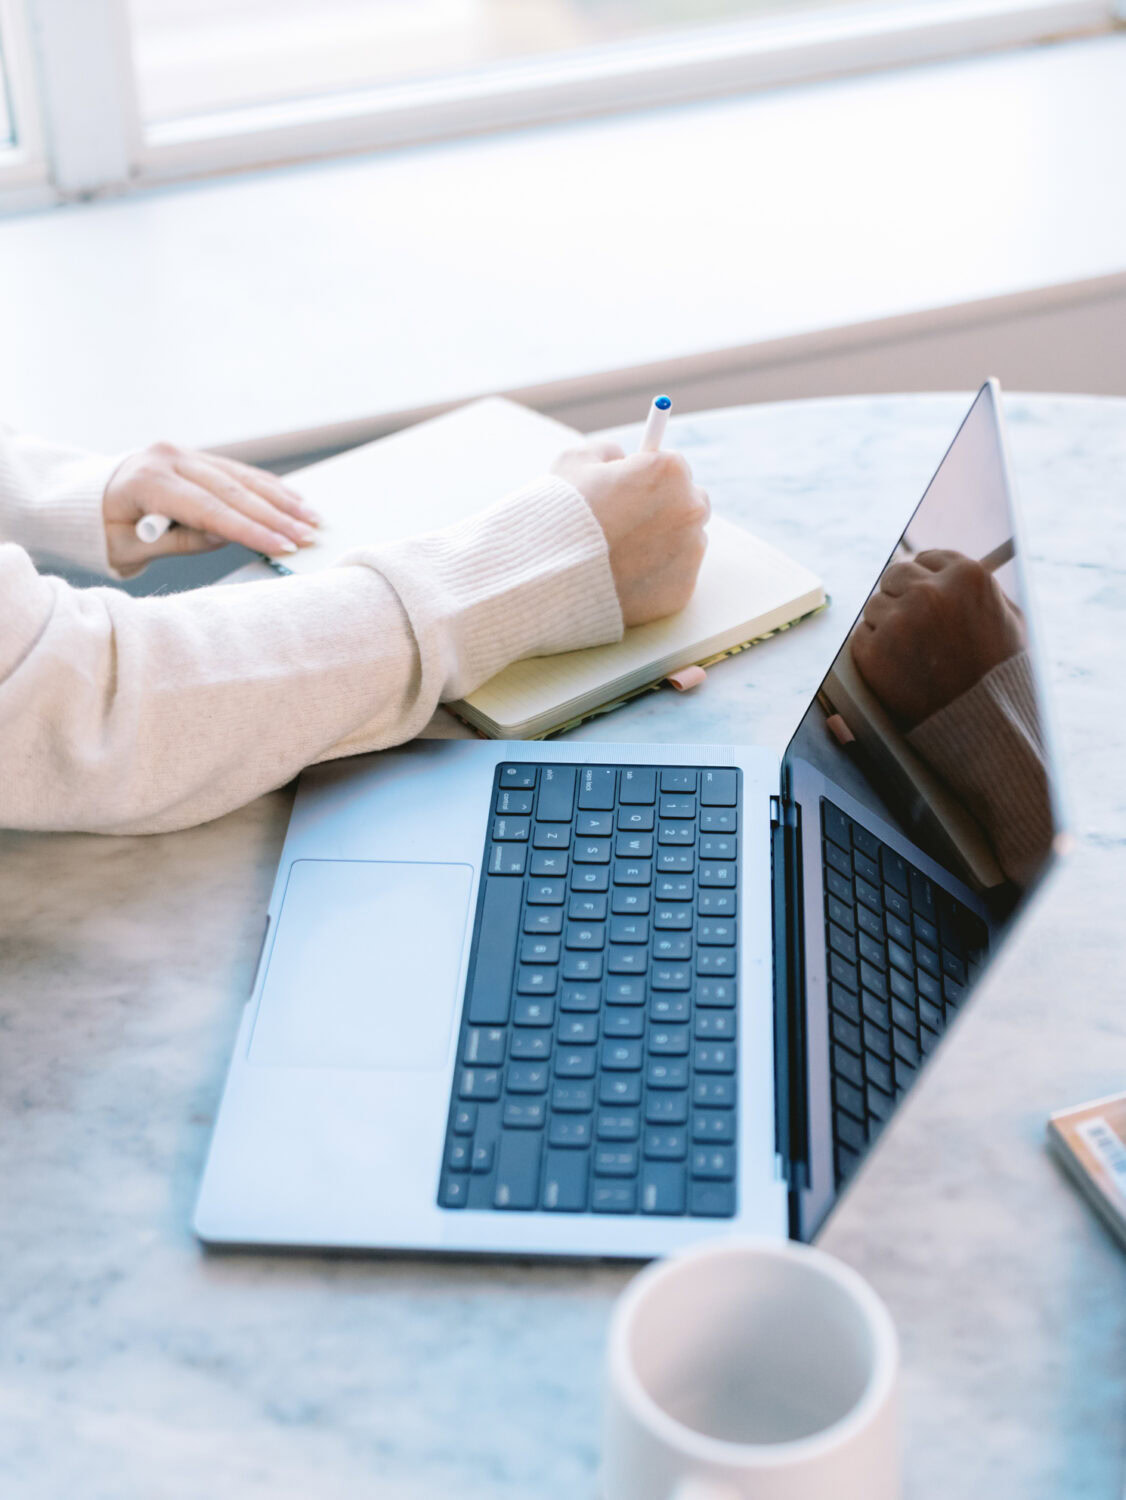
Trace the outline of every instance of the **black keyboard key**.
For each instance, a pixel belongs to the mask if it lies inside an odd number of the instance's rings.
[[[647,1123],[653,1125],[683,1125],[687,1123],[688,1115],[688,1103],[686,1094],[682,1092],[670,1092],[668,1093],[650,1093],[647,1097],[645,1107],[645,1118]]]
[[[650,979],[651,986],[654,991],[686,991],[690,988],[691,980],[689,968],[683,965],[655,964]]]
[[[854,873],[872,885],[878,887],[880,883],[880,870],[876,862],[870,859],[858,850],[853,852],[853,863]]]
[[[471,1162],[471,1169],[474,1174],[481,1175],[487,1174],[492,1170],[495,1152],[495,1139],[487,1139],[476,1143],[473,1148]]]
[[[864,1082],[864,1070],[860,1057],[838,1045],[834,1047],[832,1056],[835,1076],[839,1079],[845,1079],[857,1088],[863,1088]]]
[[[606,1040],[602,1046],[601,1062],[604,1070],[623,1071],[631,1072],[640,1070],[642,1063],[642,1046],[640,1041]]]
[[[697,987],[697,1004],[702,1007],[731,1008],[735,1003],[736,991],[735,982],[727,980],[710,980],[699,983]]]
[[[530,834],[530,821],[526,818],[499,817],[494,818],[492,836],[495,841],[513,841],[526,842]]]
[[[875,1084],[878,1088],[890,1094],[893,1088],[891,1067],[882,1057],[871,1054],[865,1059],[865,1069],[869,1085]]]
[[[566,876],[570,857],[565,850],[554,850],[534,849],[531,858],[529,872],[533,877],[561,878]]]
[[[551,1099],[552,1109],[557,1112],[580,1113],[592,1110],[594,1102],[594,1087],[592,1082],[558,1081],[553,1086]]]
[[[548,1084],[548,1066],[544,1063],[513,1062],[509,1064],[506,1083],[507,1092],[511,1094],[537,1094],[545,1092]]]
[[[882,946],[884,935],[884,924],[879,915],[866,906],[861,904],[855,908],[855,920],[860,932]],[[885,912],[885,922],[887,916]]]
[[[907,898],[886,883],[883,888],[884,901],[888,910],[905,922],[910,922],[911,916],[911,909]]]
[[[736,880],[736,868],[734,863],[702,863],[699,868],[698,880],[701,887],[734,887]]]
[[[621,1038],[630,1039],[643,1037],[644,1031],[644,1012],[641,1008],[608,1007],[604,1014],[603,1021],[604,1035],[608,1038]]]
[[[539,792],[536,811],[537,819],[542,822],[570,823],[573,814],[576,779],[576,768],[561,766],[545,766],[541,769]]]
[[[578,803],[579,809],[608,811],[614,808],[615,796],[616,772],[612,769],[587,767],[581,770]]]
[[[649,1013],[654,1022],[661,1024],[672,1024],[689,1021],[692,998],[688,994],[664,992],[654,995],[650,1004]]]
[[[640,1115],[637,1111],[627,1110],[603,1110],[599,1113],[597,1125],[597,1135],[599,1140],[614,1141],[637,1141],[640,1131]]]
[[[556,1054],[555,1063],[555,1073],[557,1078],[575,1079],[594,1078],[596,1071],[595,1047],[591,1046],[584,1047],[561,1047]]]
[[[729,1110],[711,1112],[696,1111],[693,1116],[693,1142],[698,1143],[706,1143],[726,1145],[733,1144],[735,1137],[735,1121],[733,1113]]]
[[[576,820],[575,831],[579,837],[609,837],[613,831],[614,820],[611,812],[584,812],[579,814]]]
[[[576,864],[588,864],[603,865],[609,863],[611,855],[611,839],[578,839],[575,844],[573,851],[573,857]]]
[[[495,810],[498,814],[514,816],[521,816],[531,814],[534,804],[534,792],[527,790],[508,790],[502,788],[497,795],[495,806]]]
[[[915,949],[916,960],[919,967],[937,979],[941,977],[942,972],[938,954],[921,942],[916,942]]]
[[[830,951],[829,956],[829,966],[831,979],[845,988],[855,992],[859,990],[859,983],[855,964],[848,961],[836,952]]]
[[[883,845],[880,854],[881,869],[884,881],[904,897],[909,895],[909,885],[908,866],[900,854]]]
[[[854,963],[856,959],[857,947],[856,938],[839,927],[830,920],[827,925],[828,940],[831,948],[836,952],[840,954],[850,963]]]
[[[546,1120],[546,1107],[543,1098],[510,1098],[505,1101],[502,1118],[505,1129],[540,1129]]]
[[[942,1007],[920,996],[918,1003],[918,1013],[920,1022],[936,1033],[941,1031],[944,1019]]]
[[[733,1217],[736,1208],[734,1183],[702,1180],[693,1180],[690,1187],[689,1202],[689,1214],[698,1217]]]
[[[622,887],[615,886],[611,901],[611,910],[616,915],[647,915],[650,909],[650,891],[644,888]]]
[[[447,1174],[443,1179],[442,1185],[439,1193],[439,1202],[442,1207],[449,1208],[463,1208],[468,1200],[468,1181],[464,1176],[457,1174]]]
[[[602,978],[603,970],[603,954],[596,952],[592,953],[582,952],[568,952],[563,956],[562,973],[565,980],[582,982],[595,981]]]
[[[829,989],[831,1008],[836,1012],[854,1022],[859,1024],[860,1016],[860,1006],[858,996],[852,991],[837,984],[830,984]]]
[[[732,1108],[736,1101],[734,1080],[729,1077],[717,1076],[695,1078],[693,1089],[693,1101],[696,1106],[703,1106],[711,1109]]]
[[[858,1153],[863,1152],[867,1138],[866,1127],[843,1112],[837,1112],[835,1119],[835,1137],[838,1142]]]
[[[612,1146],[598,1146],[593,1155],[594,1172],[600,1177],[620,1177],[632,1178],[636,1176],[639,1168],[639,1157],[636,1145]]]
[[[554,906],[563,904],[564,896],[564,886],[562,880],[532,880],[529,884],[527,894],[527,901],[529,905],[541,905]]]
[[[634,975],[643,974],[648,966],[648,954],[645,948],[634,946],[612,946],[607,953],[607,973],[615,975]]]
[[[888,992],[887,981],[885,975],[862,959],[859,968],[861,988],[870,992],[882,998],[887,998]]]
[[[879,890],[861,877],[857,876],[852,883],[857,899],[862,902],[878,915],[882,915],[883,909],[883,901]]]
[[[558,935],[562,932],[563,916],[558,908],[529,908],[525,911],[523,928],[526,934],[535,935]]]
[[[686,1176],[684,1167],[680,1163],[646,1162],[642,1169],[640,1193],[641,1211],[646,1214],[663,1215],[680,1215],[684,1213],[686,1204]]]
[[[731,889],[709,889],[698,892],[697,910],[700,916],[734,916],[737,908],[737,893]]]
[[[491,1028],[480,1028],[474,1027],[467,1031],[462,1054],[462,1062],[471,1065],[495,1066],[504,1062],[506,1039],[506,1031],[503,1027]]]
[[[893,1024],[904,1030],[910,1035],[914,1035],[916,1028],[916,1019],[914,1006],[894,998],[891,1002],[891,1016]]]
[[[513,1018],[516,1027],[544,1027],[553,1025],[555,1017],[555,1001],[550,997],[539,998],[525,997],[518,997],[515,1003]]]
[[[622,1181],[594,1178],[591,1196],[591,1207],[594,1212],[603,1213],[630,1214],[636,1212],[636,1183],[632,1181]]]
[[[737,772],[730,769],[707,769],[700,773],[700,801],[702,806],[714,806],[735,807],[737,800]],[[671,790],[665,786],[662,781],[662,789]]]
[[[644,1152],[646,1159],[661,1160],[684,1160],[688,1149],[687,1133],[682,1129],[656,1129],[650,1128],[645,1131]]]
[[[536,823],[532,840],[534,848],[555,851],[565,851],[571,847],[571,828],[569,824]]]
[[[852,841],[849,821],[842,812],[831,803],[823,799],[821,804],[823,831],[826,837],[839,847],[851,854]]]
[[[851,905],[847,905],[830,893],[826,899],[827,914],[832,923],[850,934],[855,932],[858,918],[862,913],[867,913],[870,920],[878,926],[880,921],[864,907],[858,907],[855,917]]]
[[[613,977],[606,981],[606,998],[608,1004],[629,1005],[642,1005],[645,999],[645,980],[639,977]]]
[[[832,1036],[836,1042],[854,1052],[858,1057],[862,1054],[863,1048],[860,1027],[840,1014],[833,1013],[831,1023]]]
[[[734,1151],[726,1147],[694,1148],[691,1158],[690,1167],[694,1178],[713,1180],[733,1180],[735,1167],[735,1158]]]
[[[563,1114],[552,1118],[548,1139],[551,1147],[570,1149],[584,1149],[591,1144],[592,1134],[592,1124],[590,1116],[575,1114]]]
[[[649,860],[653,853],[653,837],[652,833],[620,832],[614,838],[614,855],[619,859],[636,862]]]
[[[467,1015],[470,1025],[505,1025],[509,1014],[509,997],[520,922],[521,888],[515,881],[486,879]]]
[[[501,788],[518,788],[523,789],[535,787],[536,771],[535,766],[506,764],[500,768],[499,783]]]
[[[870,1083],[867,1089],[866,1096],[869,1119],[873,1119],[881,1125],[889,1119],[894,1105],[892,1094],[875,1085]]]
[[[646,1081],[650,1089],[672,1089],[681,1090],[687,1088],[689,1079],[687,1058],[659,1058],[650,1059],[646,1071]]]
[[[573,894],[570,899],[568,907],[568,916],[570,920],[585,922],[605,920],[607,913],[608,896],[601,894]]]
[[[865,1117],[864,1099],[862,1090],[863,1085],[859,1088],[855,1087],[839,1075],[834,1079],[833,1088],[835,1100],[838,1110],[844,1110],[857,1119],[863,1121]]]
[[[640,1103],[642,1090],[640,1073],[616,1073],[604,1073],[599,1080],[599,1102],[604,1105],[619,1106],[632,1106]]]
[[[734,1040],[736,1031],[734,1011],[720,1010],[704,1010],[697,1013],[695,1021],[694,1035],[699,1040],[729,1041]]]
[[[568,923],[565,940],[566,947],[570,950],[598,951],[604,947],[606,936],[605,925],[601,923]]]
[[[673,962],[690,959],[692,955],[692,938],[686,934],[660,933],[656,938],[653,945],[654,959],[666,962]]]
[[[648,887],[652,882],[652,863],[648,860],[630,860],[618,859],[614,861],[613,874],[613,882],[615,886],[635,886]]]
[[[522,995],[554,995],[558,984],[558,971],[556,967],[527,966],[521,965],[517,975],[517,994]]]
[[[618,808],[617,827],[620,832],[652,835],[655,825],[655,816],[653,807],[623,807]]]
[[[496,876],[519,876],[525,873],[527,858],[527,847],[523,844],[498,843],[493,843],[487,864],[488,874]]]
[[[548,937],[528,935],[523,938],[520,947],[520,963],[525,964],[545,964],[558,962],[560,953],[560,941],[558,937]]]
[[[708,834],[700,836],[698,850],[701,860],[734,860],[737,856],[737,840],[732,836]]]
[[[892,1056],[891,1041],[889,1030],[886,1024],[876,1025],[866,1019],[863,1026],[863,1036],[867,1057],[890,1061]]]
[[[561,1017],[558,1030],[559,1042],[564,1045],[582,1045],[593,1044],[598,1040],[599,1026],[599,1018],[597,1014],[573,1014]]]
[[[475,1102],[496,1100],[500,1097],[501,1077],[499,1069],[464,1068],[460,1075],[459,1093],[462,1100],[471,1100]]]
[[[843,903],[851,906],[854,899],[854,892],[851,878],[847,878],[832,868],[825,868],[825,882],[827,890]]]
[[[587,1153],[573,1150],[550,1150],[546,1154],[543,1175],[542,1206],[546,1211],[567,1212],[582,1212],[587,1207],[588,1159]]]
[[[460,1104],[455,1108],[452,1127],[455,1134],[472,1136],[477,1127],[478,1109],[476,1104]]]
[[[701,811],[699,825],[702,833],[734,833],[737,828],[737,814],[733,807],[729,809],[707,808]]]
[[[656,773],[653,769],[628,767],[622,770],[620,776],[619,800],[623,804],[631,806],[640,805],[652,805],[656,797]]]
[[[942,989],[938,979],[930,972],[921,967],[915,972],[915,983],[919,994],[934,1005],[941,1006],[942,1000]]]
[[[854,822],[852,826],[852,838],[854,846],[872,860],[878,860],[882,845],[877,837],[868,830]]]
[[[695,819],[697,811],[697,806],[695,798],[691,796],[662,796],[659,805],[659,815],[662,820],[674,820]]]
[[[695,1048],[694,1065],[696,1073],[733,1073],[735,1066],[735,1050],[732,1045],[724,1043],[698,1043]]]
[[[836,872],[850,883],[852,874],[852,861],[850,853],[843,849],[837,844],[824,840],[823,845],[823,857],[832,868]]]
[[[658,852],[656,863],[657,870],[663,874],[690,874],[695,868],[695,849],[661,848]],[[701,883],[735,883],[733,882],[704,882],[701,866]]]
[[[454,1136],[447,1145],[446,1160],[447,1170],[453,1172],[468,1171],[470,1166],[472,1151],[472,1145],[468,1140]]]
[[[661,822],[658,827],[657,834],[658,843],[663,846],[689,846],[694,844],[696,840],[696,832],[695,825],[690,822]],[[661,868],[675,868],[677,867],[662,864]]]
[[[649,921],[647,917],[613,917],[610,922],[610,941],[615,944],[647,944],[649,937]]]
[[[884,917],[887,936],[902,946],[909,948],[912,940],[912,935],[910,926],[888,909]]]
[[[650,1031],[649,1050],[651,1054],[670,1056],[687,1056],[689,1042],[688,1029],[684,1027],[667,1028],[660,1027]]]
[[[703,946],[733,946],[736,938],[736,923],[732,920],[705,920],[698,923],[696,935],[698,942]]]
[[[658,875],[654,887],[656,899],[663,902],[692,901],[694,894],[694,883],[691,876]]]
[[[679,904],[661,904],[655,910],[653,916],[654,928],[660,931],[691,931],[694,919],[691,907]]]
[[[572,871],[570,884],[573,892],[606,892],[609,888],[609,869],[604,866],[577,865]]]
[[[893,1027],[892,1031],[893,1043],[893,1050],[897,1059],[897,1078],[899,1074],[899,1062],[905,1063],[910,1068],[917,1068],[919,1061],[919,1050],[914,1037],[898,1027]]]
[[[876,941],[865,932],[859,932],[857,942],[860,957],[873,966],[882,970],[887,968],[887,961],[882,943]],[[862,906],[859,910],[865,910]]]
[[[889,1008],[887,999],[873,995],[870,991],[864,991],[861,996],[861,1007],[866,1023],[871,1022],[887,1031],[890,1025],[890,1019]],[[868,1033],[866,1024],[864,1033]]]
[[[493,1199],[495,1207],[502,1209],[531,1209],[536,1206],[539,1195],[539,1182],[542,1139],[538,1131],[506,1131],[501,1135],[497,1159]]]

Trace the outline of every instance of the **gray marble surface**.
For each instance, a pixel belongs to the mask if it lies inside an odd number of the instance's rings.
[[[445,1500],[577,1500],[594,1494],[600,1355],[610,1305],[629,1273],[621,1268],[202,1253],[187,1228],[228,1055],[249,984],[291,794],[282,791],[201,829],[145,839],[0,835],[0,1496],[34,1500]],[[1125,1390],[1126,1260],[1044,1154],[1044,1121],[1050,1109],[1126,1086],[1122,892],[1126,885],[1126,716],[1122,704],[1126,602],[1126,401],[1018,396],[1008,405],[1078,848],[983,984],[971,1012],[896,1119],[822,1241],[860,1269],[889,1302],[903,1340],[908,1493],[912,1499],[1077,1500],[1121,1494]],[[672,428],[717,505],[822,571],[834,601],[826,615],[716,669],[696,695],[652,694],[577,733],[583,738],[760,740],[781,748],[967,403],[959,396],[842,399],[742,409],[679,419]]]

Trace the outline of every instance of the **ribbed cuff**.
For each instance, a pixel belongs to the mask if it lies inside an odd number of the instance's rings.
[[[121,576],[110,566],[102,505],[106,484],[125,456],[84,455],[58,465],[52,471],[50,484],[22,509],[18,518],[18,540],[33,555],[73,564],[111,578]]]
[[[378,570],[398,593],[426,656],[436,651],[441,659],[442,699],[460,699],[515,660],[617,641],[624,630],[604,535],[588,504],[571,484],[557,477],[545,477],[477,516],[449,528],[381,548],[350,553],[341,564],[363,563]]]

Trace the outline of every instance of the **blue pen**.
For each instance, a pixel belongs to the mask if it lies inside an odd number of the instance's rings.
[[[667,425],[668,417],[672,404],[671,399],[666,395],[658,395],[654,400],[650,409],[644,433],[639,446],[639,451],[648,452],[656,452],[661,448]]]

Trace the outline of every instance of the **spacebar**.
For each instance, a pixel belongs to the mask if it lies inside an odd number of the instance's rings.
[[[475,1025],[505,1025],[508,1020],[512,977],[517,944],[524,881],[517,879],[485,876],[486,886],[480,917],[478,944],[471,984],[468,1012],[469,1022]]]

